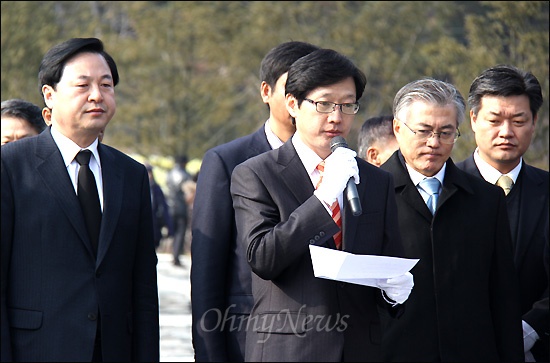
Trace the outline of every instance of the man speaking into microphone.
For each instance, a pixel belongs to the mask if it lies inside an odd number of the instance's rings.
[[[245,361],[381,361],[379,309],[387,309],[392,316],[398,316],[413,287],[413,278],[410,273],[383,281],[378,288],[315,278],[309,251],[309,244],[360,254],[402,257],[392,175],[356,157],[356,152],[346,147],[345,138],[350,130],[366,85],[366,77],[348,58],[333,50],[319,49],[297,60],[290,68],[285,88],[286,106],[296,125],[296,134],[281,147],[249,159],[236,167],[232,175],[231,188],[239,244],[245,250],[252,273],[253,309],[248,322]]]

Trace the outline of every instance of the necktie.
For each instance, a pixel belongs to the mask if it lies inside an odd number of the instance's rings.
[[[87,150],[82,150],[74,157],[80,166],[78,174],[77,193],[79,200],[85,219],[87,230],[93,247],[94,253],[97,253],[98,240],[102,214],[100,204],[97,187],[93,173],[89,167],[89,163],[91,155],[91,151]]]
[[[438,200],[440,183],[438,179],[434,177],[435,178],[427,178],[421,181],[420,184],[421,188],[425,191],[430,195],[426,203],[432,214],[434,214],[436,210]]]
[[[497,179],[496,185],[500,186],[504,191],[506,196],[507,195],[510,193],[510,192],[513,185],[514,184],[512,179],[506,175],[501,175],[498,180]]]
[[[342,227],[340,208],[337,199],[330,207],[332,214],[333,219],[340,229],[340,231],[333,236],[335,243],[337,249],[341,249],[342,235],[341,229]],[[316,189],[319,187],[322,181],[324,170],[324,160],[316,167],[320,174],[320,178],[315,188]]]

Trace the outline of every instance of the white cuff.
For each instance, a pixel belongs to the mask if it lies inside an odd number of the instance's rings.
[[[526,322],[522,320],[523,337],[524,347],[524,352],[527,352],[531,350],[531,349],[539,338],[539,336],[535,330]]]

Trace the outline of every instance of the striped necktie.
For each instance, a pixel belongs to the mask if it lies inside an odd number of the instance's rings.
[[[332,213],[332,217],[340,229],[340,231],[336,233],[333,237],[335,242],[336,248],[340,250],[342,241],[342,234],[341,229],[342,227],[341,214],[340,208],[337,199],[330,207]],[[317,165],[316,169],[320,172],[320,178],[315,188],[316,189],[319,187],[322,181],[324,170],[324,161]]]

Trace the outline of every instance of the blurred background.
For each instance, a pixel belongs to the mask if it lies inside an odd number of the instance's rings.
[[[366,118],[391,113],[394,94],[407,82],[426,76],[452,82],[467,99],[470,83],[482,70],[500,63],[508,63],[530,71],[541,81],[545,101],[539,115],[536,135],[525,159],[530,164],[549,170],[549,1],[539,1],[292,1],[1,1],[1,99],[22,98],[44,107],[37,79],[38,68],[43,55],[50,47],[71,37],[99,37],[117,63],[121,80],[116,88],[117,112],[107,128],[104,142],[155,166],[159,184],[163,182],[163,171],[172,167],[174,155],[186,154],[196,170],[206,149],[255,131],[268,118],[268,111],[259,94],[259,69],[262,58],[269,50],[281,42],[299,40],[334,49],[348,56],[365,72],[368,81],[348,144],[356,150],[357,133]],[[476,148],[467,116],[460,128],[462,136],[455,145],[452,156],[455,162],[465,158]]]

